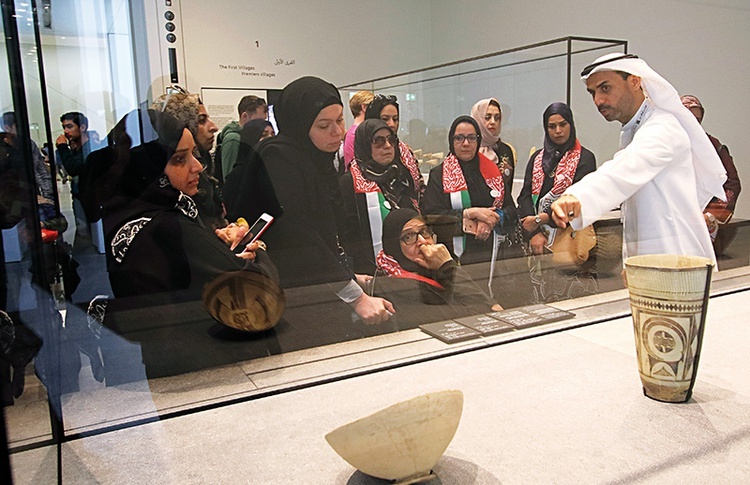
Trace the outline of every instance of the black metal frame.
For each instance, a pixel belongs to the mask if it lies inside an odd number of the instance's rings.
[[[40,227],[37,198],[33,195],[37,193],[34,172],[27,100],[24,82],[22,59],[14,0],[0,0],[2,13],[11,88],[18,138],[22,155],[25,161],[25,177],[32,189],[28,193],[28,204],[30,208],[28,219],[32,228]],[[56,376],[49,375],[47,381],[47,390],[52,439],[39,444],[55,444],[57,453],[57,473],[58,483],[62,483],[62,460],[61,447],[64,437],[64,431],[61,410],[60,374]],[[38,303],[51,300],[50,286],[44,266],[43,245],[40,231],[32,231],[30,243],[33,285]],[[52,315],[55,306],[40,304],[36,316],[41,324],[42,333],[41,337],[44,343],[42,352],[46,352],[50,362],[59,362],[60,327],[54,325]],[[40,80],[47,136],[50,143],[50,126],[43,66],[41,56],[41,41],[38,29],[36,4],[32,3]],[[48,373],[59,372],[59,366],[49,366]],[[5,483],[11,483],[12,477]],[[50,151],[50,158],[55,154]],[[5,416],[3,412],[3,429]],[[7,435],[5,443],[7,447]],[[59,203],[57,209],[59,213]]]

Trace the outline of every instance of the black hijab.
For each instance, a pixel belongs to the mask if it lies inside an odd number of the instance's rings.
[[[240,139],[241,143],[245,144],[252,148],[259,142],[267,126],[273,126],[268,120],[262,119],[254,119],[248,121],[243,127],[240,134]]]
[[[403,253],[401,249],[400,240],[404,225],[413,218],[423,219],[415,210],[407,208],[393,209],[385,218],[383,222],[382,234],[383,250],[386,254],[394,258],[402,268],[408,271],[416,272],[420,270],[421,266],[407,258]]]
[[[566,152],[574,147],[576,139],[576,131],[572,112],[567,104],[560,102],[555,102],[548,106],[543,114],[543,125],[545,134],[544,145],[544,153],[542,159],[542,167],[545,174],[549,174],[557,165]],[[558,145],[554,143],[549,136],[547,129],[547,125],[550,117],[555,114],[558,114],[571,125],[570,138],[562,145]]]
[[[274,106],[274,113],[279,131],[279,135],[268,140],[264,140],[264,144],[283,144],[292,143],[298,146],[306,152],[324,154],[326,158],[332,160],[335,153],[325,153],[317,149],[310,138],[309,133],[315,119],[321,110],[331,105],[337,104],[343,106],[339,93],[335,86],[319,78],[308,76],[293,81],[284,88],[278,100]]]
[[[379,94],[374,97],[373,101],[369,104],[365,114],[365,119],[380,119],[380,115],[383,109],[389,105],[393,105],[399,113],[400,111],[396,96],[392,95],[387,95]]]
[[[147,214],[175,207],[180,195],[179,191],[171,186],[164,172],[165,167],[174,153],[186,126],[176,118],[163,112],[152,110],[135,110],[120,121],[116,128],[121,145],[137,144],[129,150],[113,150],[117,158],[110,170],[117,178],[112,181],[113,189],[112,195],[104,204],[104,218],[105,232],[111,237],[124,223]]]
[[[255,152],[255,148],[263,134],[265,128],[272,125],[270,122],[264,119],[254,119],[248,121],[242,128],[240,135],[240,144],[237,156],[236,164],[244,163],[250,159]]]
[[[367,108],[365,115],[365,120],[370,119],[380,119],[381,111],[387,106],[391,105],[395,107],[398,113],[400,113],[400,109],[395,95],[389,95],[377,94]],[[400,148],[397,144],[395,148],[395,159],[400,161],[401,157]]]
[[[366,164],[369,166],[371,162],[376,163],[372,158],[372,147],[371,145],[374,134],[383,129],[387,129],[390,134],[394,134],[390,127],[384,122],[378,118],[365,119],[357,128],[355,133],[354,150],[354,155],[357,160]]]
[[[481,145],[481,132],[478,124],[474,118],[466,115],[462,115],[455,119],[452,124],[449,131],[448,137],[449,145],[449,149],[450,153],[456,156],[454,148],[453,138],[458,125],[462,123],[467,123],[471,124],[474,128],[476,133],[479,138],[477,141],[475,154],[472,160],[476,160],[478,157],[479,148]]]
[[[304,173],[305,186],[293,188],[312,196],[317,195],[316,199],[323,200],[325,194],[338,193],[338,175],[333,166],[334,153],[323,152],[316,147],[310,138],[309,131],[321,110],[335,104],[343,106],[339,93],[335,86],[321,79],[308,76],[293,81],[284,88],[274,106],[274,111],[279,131],[278,135],[264,140],[257,144],[243,163],[238,162],[225,179],[224,194],[229,218],[241,217],[255,220],[262,212],[267,212],[275,217],[280,217],[283,211],[278,199],[288,194],[277,195],[278,186],[284,186],[286,192],[293,189],[280,182],[285,178],[285,171],[292,166]],[[274,232],[279,232],[277,222]]]
[[[391,207],[413,207],[417,198],[413,179],[409,171],[399,159],[398,146],[394,146],[394,158],[389,164],[384,166],[373,160],[372,155],[372,139],[377,132],[386,128],[390,134],[394,134],[390,127],[383,121],[379,119],[366,119],[356,129],[354,146],[355,160],[359,167],[364,178],[377,183],[381,191],[392,205]]]

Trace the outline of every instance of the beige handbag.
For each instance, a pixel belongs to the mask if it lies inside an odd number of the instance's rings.
[[[581,265],[588,260],[590,251],[594,248],[597,242],[596,235],[593,226],[589,225],[576,232],[569,224],[565,229],[557,229],[553,239],[547,247],[553,253],[552,258],[553,263],[561,265]]]

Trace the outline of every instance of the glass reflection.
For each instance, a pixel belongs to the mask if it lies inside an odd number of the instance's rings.
[[[135,94],[145,63],[135,63],[128,18],[107,2],[67,25],[56,24],[42,42],[50,107],[43,106],[40,86],[27,81],[29,158],[17,150],[12,125],[3,122],[4,180],[16,181],[2,192],[11,201],[3,235],[6,279],[3,304],[24,347],[15,366],[3,369],[16,405],[8,414],[14,443],[38,442],[51,435],[47,406],[48,391],[68,433],[104,429],[151,418],[179,406],[192,406],[206,398],[220,401],[258,391],[245,375],[249,366],[269,356],[415,328],[423,324],[621,288],[621,231],[616,213],[596,225],[597,245],[584,266],[559,268],[534,231],[549,221],[535,220],[552,178],[535,190],[532,181],[540,147],[566,154],[578,128],[592,153],[609,153],[616,142],[597,118],[554,113],[539,122],[546,106],[568,98],[565,46],[554,46],[366,83],[340,90],[307,78],[303,87],[267,96],[252,111],[264,119],[270,108],[280,129],[276,140],[266,121],[239,118],[229,130],[202,97],[174,85],[142,97]],[[453,154],[456,166],[478,160],[480,152],[498,168],[491,176],[465,174],[466,190],[483,189],[482,203],[454,206],[449,193],[437,186],[436,194],[449,200],[438,210],[424,210],[424,185],[442,183],[445,160]],[[357,144],[358,129],[343,130],[349,95],[362,90],[382,96],[380,105],[370,98],[364,111],[375,124],[360,120],[363,137]],[[266,212],[274,218],[259,242],[249,243],[250,226]],[[345,133],[352,138],[352,169],[342,175],[330,161],[346,156]],[[398,222],[387,235],[386,220],[396,209],[422,211]],[[325,94],[311,107],[302,99],[313,83]],[[560,119],[572,127],[567,139],[556,140]],[[22,36],[21,52],[34,52],[35,40]],[[27,77],[37,68],[32,54],[22,68]],[[3,106],[11,106],[9,82],[3,88]],[[521,194],[520,224],[515,223],[515,199]],[[581,94],[573,94],[568,106],[581,106]],[[42,265],[32,265],[32,252],[42,253]],[[473,114],[454,125],[457,115]],[[476,112],[471,107],[492,98]],[[747,264],[731,259],[719,264]],[[35,282],[43,271],[46,284]],[[402,240],[412,233],[414,245]]]

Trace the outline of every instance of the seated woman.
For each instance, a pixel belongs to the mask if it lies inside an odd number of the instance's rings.
[[[198,297],[203,286],[210,278],[228,271],[251,268],[256,271],[262,270],[251,262],[257,257],[257,243],[236,254],[229,250],[226,243],[206,228],[193,198],[198,192],[199,177],[204,168],[194,155],[195,143],[189,130],[181,122],[167,114],[151,110],[138,113],[142,122],[154,130],[158,138],[132,148],[113,197],[105,205],[105,233],[110,246],[112,260],[109,269],[109,275],[115,297],[189,289]]]
[[[512,221],[517,219],[516,209],[510,197],[511,186],[506,188],[502,174],[497,165],[479,152],[481,137],[479,124],[471,116],[459,116],[452,124],[448,137],[450,153],[441,164],[431,170],[425,195],[420,205],[423,214],[453,216],[454,223],[447,232],[452,238],[452,252],[463,264],[490,260],[495,239],[491,236],[500,219]]]
[[[128,140],[142,132],[143,142],[130,149],[126,142],[117,146],[118,157],[113,167],[119,174],[113,195],[105,202],[104,213],[105,238],[108,245],[108,273],[115,299],[109,304],[103,321],[106,326],[144,343],[144,362],[146,358],[146,340],[150,343],[159,364],[164,352],[154,342],[163,337],[178,343],[184,333],[178,313],[190,310],[190,316],[183,315],[186,324],[198,322],[202,336],[212,324],[208,311],[201,302],[205,286],[223,282],[238,289],[236,301],[230,302],[234,313],[221,323],[245,330],[249,319],[254,326],[268,328],[277,322],[283,310],[283,297],[276,283],[275,269],[257,242],[230,250],[229,246],[242,236],[241,232],[233,234],[231,229],[219,231],[221,238],[206,226],[193,199],[198,192],[199,176],[204,168],[194,155],[195,143],[189,130],[174,117],[158,111],[146,110],[131,113],[123,126],[130,125]],[[171,308],[175,321],[168,325],[158,317],[146,322],[132,318],[143,308],[154,308],[154,316],[163,308]],[[174,374],[183,365],[173,360],[171,365],[157,366],[156,375]],[[255,301],[250,301],[245,282],[257,288]],[[227,280],[225,274],[237,274],[235,281]],[[179,326],[179,331],[169,332],[169,326]],[[258,312],[255,303],[261,305],[265,311]],[[264,305],[269,301],[277,306],[273,308]]]
[[[396,96],[389,95],[377,94],[368,106],[365,115],[365,119],[379,119],[385,122],[395,135],[398,136],[399,125],[400,121],[399,106]],[[409,146],[404,142],[399,139],[398,144],[395,148],[396,155],[395,159],[400,160],[403,165],[408,169],[416,183],[415,189],[419,201],[424,193],[425,189],[425,185],[419,169],[417,160]]]
[[[194,198],[201,211],[204,222],[214,229],[226,226],[227,222],[224,218],[224,210],[219,181],[214,177],[215,171],[212,157],[210,151],[213,147],[215,136],[218,128],[211,119],[204,104],[197,94],[190,94],[179,86],[173,86],[178,92],[161,95],[151,106],[152,110],[161,111],[174,117],[186,126],[192,136],[196,146],[196,151],[195,155],[204,167],[199,176],[198,192]]]
[[[393,302],[399,312],[401,320],[418,321],[422,323],[455,317],[474,315],[503,309],[498,304],[494,303],[482,289],[473,281],[451,256],[445,245],[435,243],[434,235],[422,216],[413,209],[394,209],[386,217],[383,224],[383,248],[377,256],[378,269],[392,278],[418,282],[421,303],[429,305],[449,305],[452,311],[446,313],[445,308],[441,309],[439,314],[425,313],[424,307],[414,307],[414,295],[410,295],[402,286],[397,293],[402,297]],[[387,284],[376,278],[376,292],[387,288]]]
[[[593,153],[581,145],[577,137],[572,112],[565,103],[557,102],[549,105],[543,114],[543,125],[545,132],[544,147],[532,154],[527,165],[523,187],[518,198],[519,215],[533,255],[543,255],[547,243],[548,227],[555,227],[551,217],[551,205],[568,187],[596,169],[596,160]],[[537,258],[531,266],[531,277],[534,288],[534,302],[549,302],[595,292],[597,285],[594,277],[593,256],[588,261],[571,274],[563,275],[551,268],[545,268],[544,275],[541,261]]]
[[[341,176],[340,185],[346,210],[347,222],[341,241],[348,255],[354,259],[354,273],[373,275],[375,268],[375,258],[382,245],[382,229],[383,219],[391,209],[410,208],[418,210],[418,195],[417,190],[422,178],[416,178],[396,155],[395,149],[398,145],[398,139],[390,127],[380,119],[366,119],[357,127],[354,144],[355,159],[350,166],[350,171]]]

